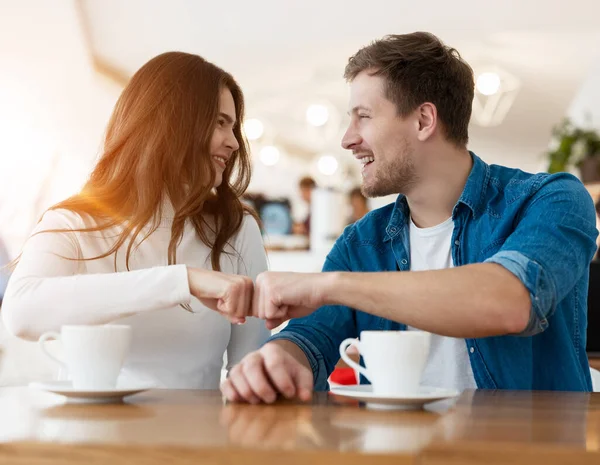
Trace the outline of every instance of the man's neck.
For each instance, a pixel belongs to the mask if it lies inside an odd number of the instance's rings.
[[[473,164],[472,158],[466,149],[452,149],[433,157],[426,159],[418,183],[406,195],[413,222],[419,227],[430,227],[441,223],[448,219],[452,214],[453,209],[462,193]]]

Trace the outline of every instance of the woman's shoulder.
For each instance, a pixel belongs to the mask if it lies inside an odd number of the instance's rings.
[[[235,253],[245,255],[250,251],[258,247],[262,247],[263,242],[262,235],[259,225],[255,217],[248,213],[245,213],[240,227],[231,239],[230,243],[235,251]]]
[[[62,208],[50,209],[45,212],[44,213],[34,229],[33,234],[42,231],[57,230],[57,232],[63,232],[67,233],[71,231],[79,234],[83,230],[90,228],[94,228],[99,225],[98,221],[94,218],[88,215],[81,215],[74,211]]]
[[[67,209],[50,209],[43,213],[43,214],[37,225],[36,230],[61,229],[71,230],[83,228],[88,226],[81,216],[77,213]]]
[[[241,227],[239,232],[246,231],[246,232],[250,231],[254,233],[260,233],[260,228],[257,220],[254,215],[249,213],[245,213],[243,218]]]
[[[258,223],[256,219],[253,215],[249,213],[245,213],[240,227],[235,236],[235,242],[238,243],[262,241],[262,234]]]
[[[261,272],[267,270],[266,253],[263,242],[261,230],[257,221],[252,214],[245,214],[235,242],[236,253],[239,259],[237,273],[249,276],[253,279]]]

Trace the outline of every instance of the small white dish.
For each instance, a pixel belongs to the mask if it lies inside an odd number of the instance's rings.
[[[335,395],[351,398],[365,403],[367,408],[383,410],[408,410],[421,409],[426,404],[433,402],[456,397],[460,394],[457,390],[421,386],[418,392],[413,394],[381,395],[375,394],[371,385],[351,385],[331,388],[330,392]]]
[[[123,402],[123,398],[129,396],[151,389],[151,385],[131,385],[119,386],[113,389],[99,389],[95,390],[87,389],[75,389],[70,381],[53,381],[49,382],[31,382],[28,387],[60,395],[66,398],[68,403],[96,404],[101,403],[119,403]]]

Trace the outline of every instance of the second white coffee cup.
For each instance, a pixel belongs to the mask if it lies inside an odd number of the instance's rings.
[[[421,378],[429,353],[431,334],[426,332],[418,331],[361,331],[359,341],[353,338],[345,339],[340,345],[340,354],[345,363],[366,377],[372,383],[374,394],[387,395],[411,395],[418,392]],[[351,345],[355,345],[362,356],[365,363],[365,368],[359,365],[348,357],[345,350]]]
[[[66,325],[61,327],[60,333],[52,332],[46,332],[39,339],[39,344],[44,354],[67,370],[74,388],[95,390],[112,389],[116,387],[118,377],[129,349],[131,341],[131,327],[124,325],[99,325],[95,326],[79,325]],[[46,341],[51,339],[60,340],[63,346],[64,360],[59,360],[47,351],[45,345]]]

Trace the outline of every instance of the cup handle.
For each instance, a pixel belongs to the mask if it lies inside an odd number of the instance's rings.
[[[354,338],[348,338],[341,342],[339,349],[341,358],[346,364],[354,369],[364,376],[369,379],[366,369],[349,358],[347,354],[346,355],[346,350],[349,346],[353,344],[357,347],[360,353],[360,343]]]
[[[45,347],[45,343],[50,339],[61,340],[60,334],[56,332],[50,331],[43,334],[39,337],[38,343],[43,353],[49,358],[61,366],[61,371],[66,371],[67,367],[65,363],[59,359],[50,354]]]

